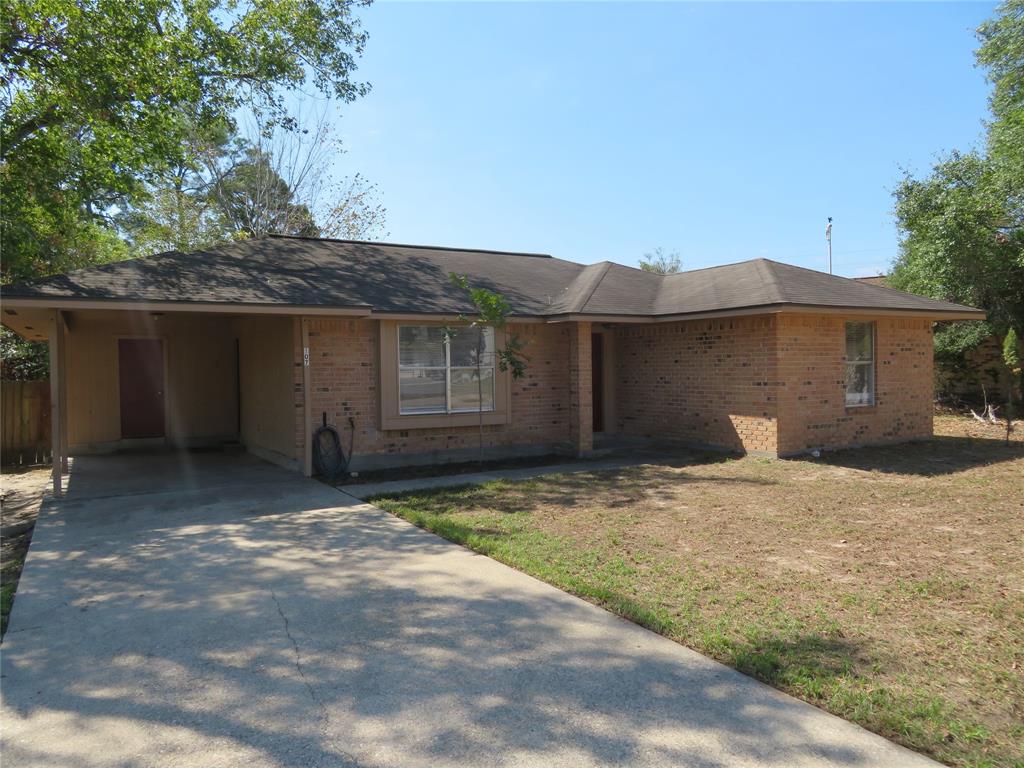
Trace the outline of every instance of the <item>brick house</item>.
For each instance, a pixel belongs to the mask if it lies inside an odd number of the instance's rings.
[[[50,340],[57,455],[114,450],[153,443],[187,447],[236,440],[258,456],[310,474],[312,433],[325,415],[353,445],[353,469],[456,460],[476,456],[479,397],[473,350],[484,349],[484,440],[491,456],[558,451],[582,455],[594,449],[596,435],[671,439],[683,443],[771,455],[926,438],[932,433],[932,326],[935,321],[983,318],[977,310],[763,259],[663,276],[607,262],[587,266],[543,255],[271,236],[189,254],[171,252],[11,286],[3,292],[3,323],[26,338]],[[494,367],[491,353],[503,340],[493,329],[441,333],[473,307],[449,279],[453,273],[506,296],[514,315],[505,331],[522,339],[529,364],[518,381]]]

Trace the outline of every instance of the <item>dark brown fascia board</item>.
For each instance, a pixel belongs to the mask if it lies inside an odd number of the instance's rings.
[[[239,314],[294,315],[325,315],[397,320],[410,319],[456,322],[464,317],[450,313],[416,313],[374,312],[370,306],[339,307],[296,305],[199,302],[143,301],[86,299],[10,297],[0,300],[4,307],[73,310],[102,309],[132,311],[170,311]],[[624,323],[660,323],[728,317],[784,313],[837,314],[867,316],[920,317],[936,320],[983,320],[988,315],[982,310],[939,310],[876,308],[860,306],[777,304],[665,315],[633,315],[590,313],[570,313],[552,316],[536,315],[518,315],[508,318],[515,323],[607,322]]]
[[[370,312],[365,316],[369,319],[396,321],[401,321],[462,322],[472,321],[472,317],[466,314],[442,313],[417,313],[409,312],[405,313],[395,312]],[[509,315],[508,322],[519,324],[537,324],[546,322],[545,316],[536,315]]]
[[[853,315],[857,316],[912,317],[929,318],[936,321],[949,320],[984,320],[988,314],[980,310],[934,310],[879,308],[855,306],[787,304],[775,304],[700,312],[663,315],[625,315],[590,313],[572,313],[547,317],[545,323],[578,322],[633,323],[638,324],[678,322],[682,321],[786,313]]]
[[[341,315],[358,317],[369,316],[373,308],[367,305],[348,307],[327,307],[320,305],[302,305],[200,302],[148,301],[103,299],[45,298],[31,297],[0,298],[0,302],[4,307],[19,308],[75,310],[100,310],[192,312],[238,314],[297,315]]]

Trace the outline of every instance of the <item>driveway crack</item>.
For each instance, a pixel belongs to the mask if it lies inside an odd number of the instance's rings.
[[[274,589],[270,588],[271,596],[282,622],[284,632],[291,644],[294,658],[294,665],[313,702],[320,711],[321,728],[325,739],[351,768],[359,768],[360,764],[353,755],[341,748],[329,732],[330,715],[327,707],[318,695],[314,686],[306,673],[299,644],[291,632],[289,620],[283,609]]]
[[[329,718],[327,708],[318,696],[314,687],[307,676],[303,664],[301,651],[297,641],[290,631],[289,621],[278,599],[275,591],[271,588],[270,592],[278,613],[282,620],[285,634],[292,645],[295,667],[309,693],[311,699],[320,710],[322,719],[326,725]]]

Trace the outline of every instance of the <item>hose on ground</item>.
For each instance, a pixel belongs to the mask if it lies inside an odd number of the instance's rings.
[[[322,425],[315,431],[313,438],[313,466],[316,473],[333,481],[347,471],[350,462],[354,438],[355,425],[353,419],[349,417],[351,431],[349,452],[347,456],[343,449],[338,431],[333,425],[327,424],[326,413],[324,413]]]

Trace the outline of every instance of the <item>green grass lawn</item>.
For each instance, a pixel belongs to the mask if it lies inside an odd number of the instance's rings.
[[[931,443],[841,452],[816,460],[727,459],[719,455],[693,454],[676,461],[607,472],[549,476],[535,480],[374,499],[374,503],[410,521],[593,602],[805,700],[921,752],[956,766],[1022,766],[1024,755],[1024,442],[1005,444],[963,420],[937,419],[937,438]]]

